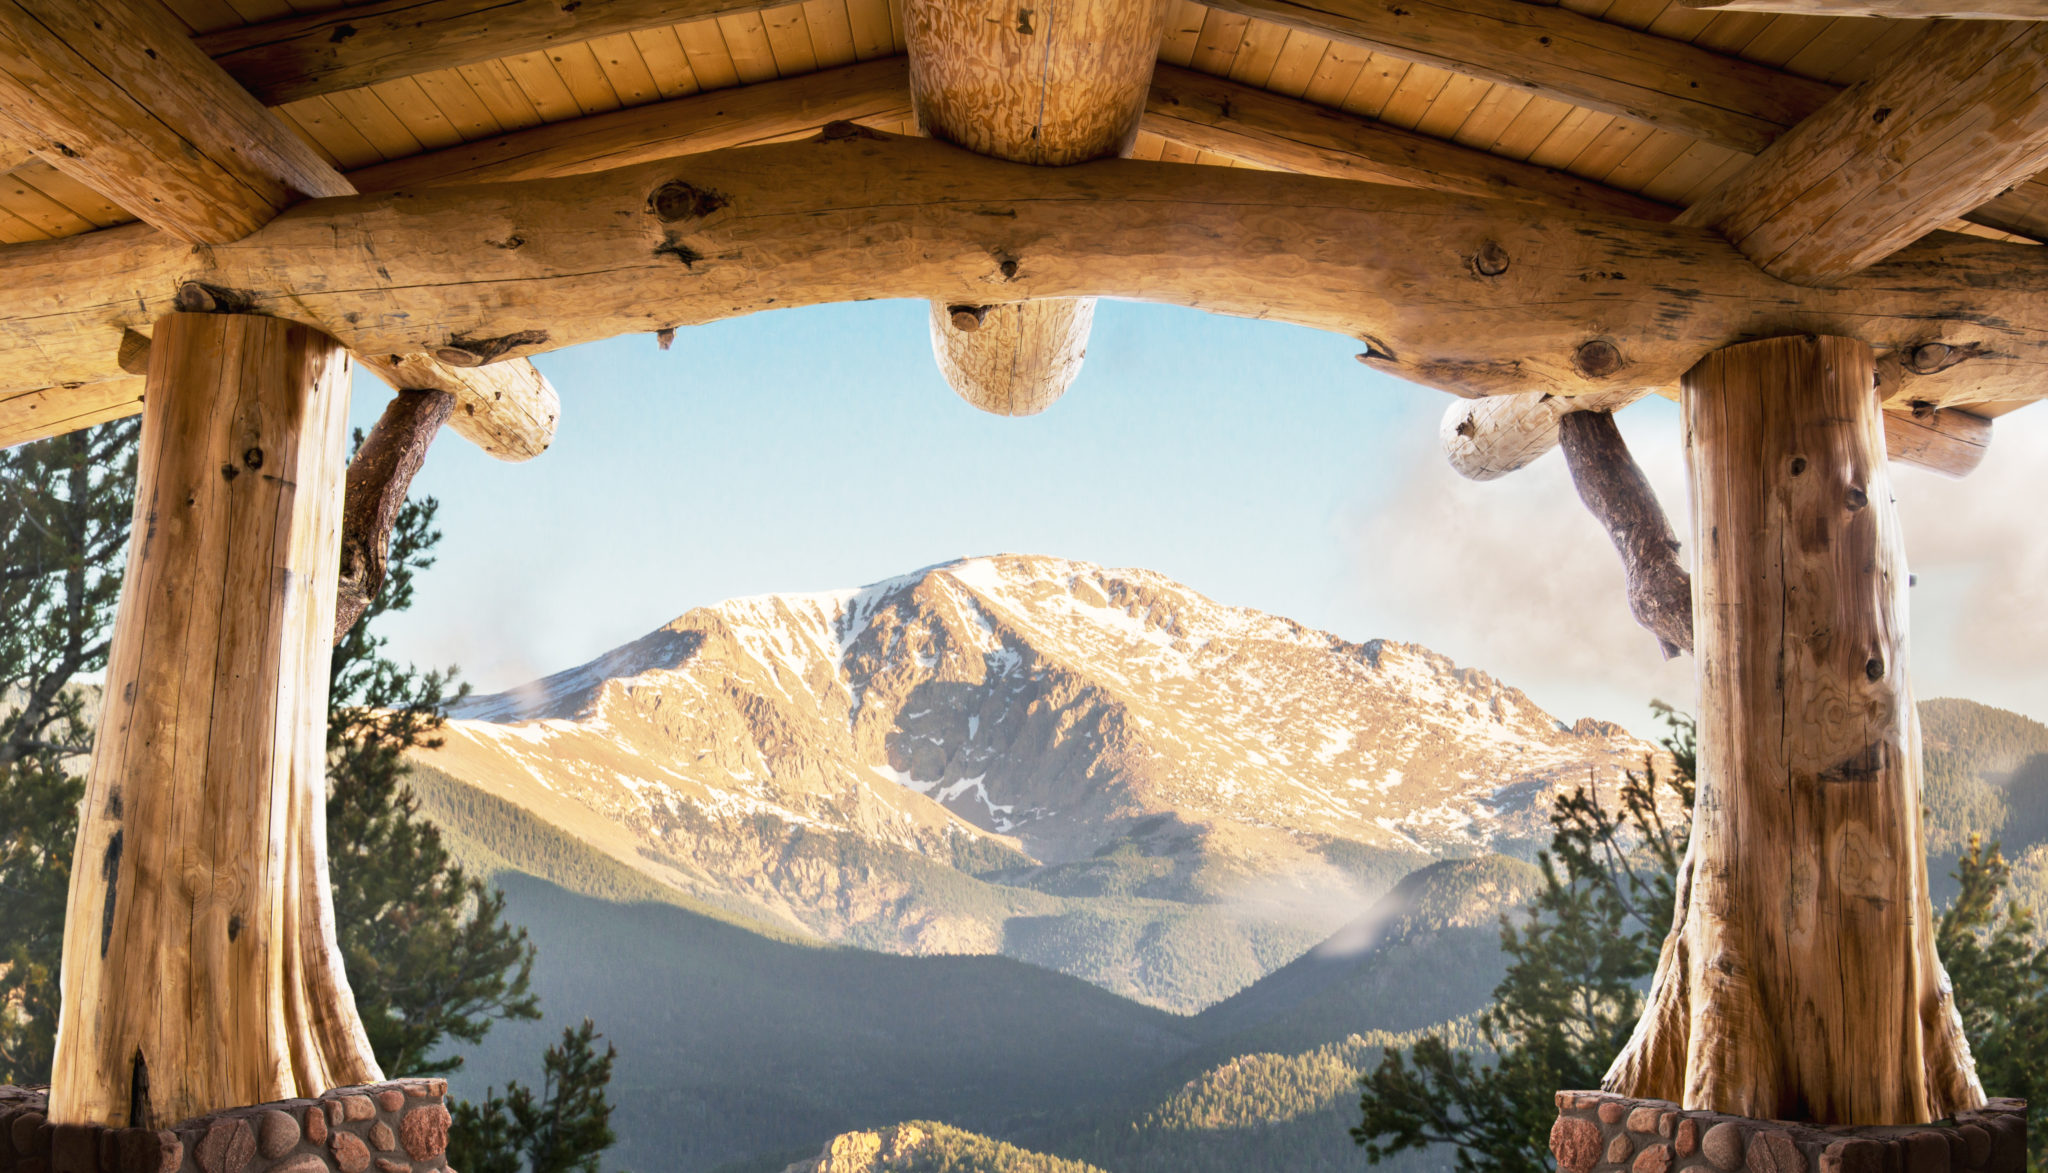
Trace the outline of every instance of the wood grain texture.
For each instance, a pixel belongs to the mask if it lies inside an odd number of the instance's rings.
[[[1887,467],[1870,347],[1851,338],[1791,336],[1715,350],[1685,376],[1682,389],[1697,541],[1694,620],[1700,693],[1698,799],[1674,917],[1643,1019],[1603,1084],[1611,1090],[1756,1118],[1810,1119],[1826,1125],[1924,1123],[1985,1102],[1935,948],[1920,823],[1922,752],[1906,661],[1907,577]]]
[[[2040,0],[1676,0],[1685,8],[1732,12],[1751,12],[1832,17],[1874,17],[1896,19],[1924,19],[1931,18],[2048,20],[2048,4]]]
[[[111,378],[106,381],[71,387],[33,388],[0,395],[0,448],[10,447],[137,414],[142,410],[144,380],[140,378]]]
[[[1931,23],[1910,48],[1883,72],[1846,90],[1755,158],[1747,167],[1686,211],[1681,223],[1714,225],[1770,274],[1804,284],[1826,284],[1858,271],[2029,178],[2048,163],[2048,23],[1956,21]]]
[[[1453,469],[1468,480],[1492,481],[1527,466],[1559,445],[1561,419],[1566,414],[1581,411],[1616,411],[1641,397],[1646,392],[1630,391],[1619,393],[1597,393],[1568,397],[1541,392],[1456,400],[1448,405],[1439,427],[1439,443]]]
[[[390,539],[412,480],[422,466],[433,439],[456,405],[455,395],[439,390],[398,390],[348,465],[345,482],[333,641],[337,645],[382,589],[388,568]]]
[[[1141,127],[1172,142],[1295,173],[1374,182],[1389,182],[1456,194],[1518,199],[1585,211],[1663,221],[1673,218],[1679,209],[1561,171],[1533,165],[1232,81],[1161,63],[1157,68]]]
[[[540,371],[524,359],[501,360],[474,367],[455,367],[422,353],[358,356],[357,361],[396,391],[432,390],[449,392],[454,396],[454,409],[447,423],[450,429],[498,460],[517,462],[536,458],[552,444],[561,409],[559,393]]]
[[[1900,409],[1885,410],[1883,422],[1887,450],[1890,457],[1958,480],[1980,466],[1992,439],[1992,420],[1969,411],[1935,408],[1928,405],[1901,405]]]
[[[911,98],[921,131],[931,136],[998,159],[1045,165],[1066,165],[1126,153],[1137,130],[1166,22],[1167,6],[1159,0],[1051,0],[1024,7],[1006,0],[906,0],[904,15]]]
[[[169,314],[155,324],[139,462],[136,515],[69,894],[52,1121],[159,1127],[201,1112],[304,1095],[381,1077],[356,1016],[333,938],[324,857],[325,720],[347,406],[347,360],[333,340],[303,325],[248,315]],[[138,1054],[147,1066],[151,1120],[131,1120],[131,1080]]]
[[[1548,7],[1512,0],[1215,0],[1212,7],[1330,38],[1380,54],[1528,90],[1541,96],[1627,118],[1752,154],[1822,105],[1835,92],[1832,87],[1676,40],[1587,17],[1563,7]]]
[[[244,241],[194,252],[137,225],[0,249],[0,392],[115,378],[118,334],[171,305],[182,283],[208,284],[257,312],[288,314],[330,332],[359,354],[431,353],[457,344],[504,358],[794,305],[892,296],[980,305],[1042,297],[1110,296],[1167,302],[1324,329],[1367,341],[1368,364],[1415,382],[1474,395],[1667,389],[1708,349],[1788,331],[1855,335],[1890,353],[1946,345],[1944,363],[1904,375],[1904,396],[1940,406],[2034,400],[2048,391],[2048,253],[2040,248],[1952,237],[1923,242],[1834,288],[1800,288],[1767,276],[1712,231],[1582,215],[1532,205],[1261,171],[1108,160],[1056,169],[1001,163],[928,140],[851,130],[800,143],[738,149],[569,178],[403,192],[301,204]],[[1473,263],[1493,245],[1492,277]]]
[[[354,189],[315,151],[209,60],[159,0],[0,0],[0,104],[19,127],[24,143],[64,172],[146,222],[190,243],[220,243],[244,237],[301,197],[351,195]]]
[[[1559,441],[1581,501],[1602,525],[1622,559],[1630,609],[1639,624],[1655,636],[1666,660],[1693,650],[1691,578],[1679,556],[1680,544],[1649,482],[1630,453],[1610,411],[1570,411],[1558,419]]]
[[[1029,6],[1004,0],[907,0],[903,9],[911,103],[920,131],[934,138],[1012,162],[1057,166],[1128,154],[1138,131],[1169,10],[1166,0],[1042,0]],[[930,312],[931,338],[941,371],[961,399],[999,415],[1028,415],[1042,411],[1062,394],[1079,372],[1093,318],[1093,299],[1064,299],[1046,303],[1008,302],[977,316],[972,332],[955,328],[947,302],[933,302]]]
[[[195,43],[261,102],[274,105],[444,69],[580,43],[595,38],[725,14],[755,12],[768,7],[759,0],[611,0],[568,4],[557,0],[376,0],[202,35]]]
[[[930,330],[935,358],[947,382],[962,399],[984,411],[1001,416],[1026,416],[1040,413],[1062,396],[1080,371],[1096,305],[1093,298],[1057,298],[988,306],[975,331],[963,331],[955,326],[946,302],[931,303]]]
[[[695,153],[758,144],[816,130],[831,122],[906,118],[910,112],[906,58],[891,57],[793,78],[710,92],[510,133],[353,171],[348,176],[360,191],[385,191],[432,184],[491,182],[573,175]]]

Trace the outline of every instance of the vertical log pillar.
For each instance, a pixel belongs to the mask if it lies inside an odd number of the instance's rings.
[[[318,1093],[333,1086],[381,1078],[358,1020],[335,943],[324,850],[324,738],[342,490],[348,359],[334,340],[304,325],[249,315],[170,314],[158,320],[150,353],[133,532],[69,894],[51,1116],[55,1122],[160,1127],[201,1112]]]
[[[1985,1102],[1935,948],[1921,829],[1921,746],[1906,661],[1907,576],[1868,344],[1839,337],[1788,337],[1731,346],[1710,355],[1683,377],[1683,398],[1698,556],[1693,606],[1699,691],[1699,786],[1690,848],[1646,1014],[1605,1080],[1609,1090],[1732,1114],[1833,1124],[1922,1124]]]

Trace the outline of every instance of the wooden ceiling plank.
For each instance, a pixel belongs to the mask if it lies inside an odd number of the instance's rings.
[[[1452,194],[1511,198],[1644,219],[1668,220],[1677,210],[1558,172],[1506,160],[1437,139],[1196,72],[1162,65],[1156,71],[1143,127],[1169,141],[1303,174],[1375,182],[1394,182]]]
[[[418,78],[405,78],[379,84],[368,89],[419,144],[422,150],[437,150],[458,144],[467,138],[419,83]]]
[[[1574,170],[1573,163],[1599,136],[1619,121],[1615,117],[1582,107],[1569,107],[1557,125],[1529,155],[1527,161],[1533,164],[1563,170]]]
[[[1621,167],[1628,157],[1657,132],[1653,126],[1617,117],[1589,143],[1564,169],[1606,182],[1609,175]]]
[[[1697,141],[1659,130],[1652,133],[1607,174],[1604,181],[1610,186],[1632,191],[1642,191],[1662,172],[1687,152]]]
[[[622,107],[632,107],[662,100],[663,96],[652,69],[641,53],[635,34],[619,33],[596,39],[589,43],[589,48],[610,89]]]
[[[557,69],[551,55],[542,51],[511,54],[501,61],[513,83],[531,104],[544,123],[578,118],[582,111],[572,91]]]
[[[193,243],[220,243],[246,235],[301,197],[345,194],[349,189],[336,170],[198,50],[181,22],[155,0],[0,0],[0,104],[15,122],[19,139],[61,169],[160,229]]]
[[[1457,132],[1489,93],[1502,88],[1494,83],[1455,74],[1447,74],[1442,86],[1413,123],[1413,130],[1444,140],[1453,140]]]
[[[1272,74],[1291,34],[1289,30],[1262,20],[1252,20],[1248,24],[1228,74],[1231,79],[1263,88]]]
[[[1691,43],[1697,46],[1732,55],[1740,55],[1749,43],[1765,30],[1775,17],[1771,15],[1741,12],[1715,12],[1705,28]]]
[[[1801,288],[1766,275],[1712,231],[1573,213],[1535,205],[1248,170],[1103,161],[1056,168],[1001,163],[928,140],[854,134],[663,161],[568,178],[374,195],[303,203],[242,242],[197,250],[138,224],[0,251],[0,392],[116,377],[115,339],[173,305],[173,293],[198,282],[246,293],[250,309],[315,324],[358,353],[466,352],[521,357],[586,341],[788,307],[859,298],[913,297],[975,303],[998,281],[1006,298],[1105,296],[1190,304],[1369,339],[1369,364],[1413,382],[1476,394],[1668,388],[1703,352],[1742,338],[1794,333],[1851,333],[1887,353],[1946,354],[1925,373],[1911,372],[1902,393],[1937,406],[2039,398],[2048,393],[2048,250],[1949,237],[1921,243],[1837,287]],[[724,198],[716,209],[685,198],[662,221],[650,196],[680,179]],[[515,251],[496,244],[508,231],[546,235]],[[996,272],[1002,255],[1019,260],[1013,274]]]
[[[1201,27],[1207,16],[1208,9],[1194,0],[1165,0],[1171,5],[1165,35],[1161,44],[1160,59],[1174,65],[1185,67],[1190,65],[1199,41]]]
[[[816,71],[819,65],[811,39],[803,4],[791,4],[767,9],[760,13],[772,54],[778,76],[786,77]]]
[[[1366,54],[1354,77],[1350,88],[1335,105],[1338,109],[1363,117],[1379,119],[1410,71],[1421,67],[1395,58]],[[1331,55],[1340,59],[1358,52],[1350,47],[1332,45]]]
[[[1947,18],[2008,20],[2013,19],[2048,20],[2048,11],[2036,0],[1678,0],[1685,6],[1702,10],[1902,19]]]
[[[1190,63],[1191,68],[1221,76],[1228,76],[1243,42],[1251,18],[1212,8],[1205,16]]]
[[[1724,172],[1731,174],[1746,162],[1746,157],[1723,148],[1694,141],[1682,153],[1640,187],[1640,191],[1650,198],[1678,207],[1685,207],[1693,193],[1704,190],[1703,186],[1711,177]]]
[[[717,23],[741,84],[754,84],[774,79],[779,76],[775,53],[762,15],[756,11],[718,17]]]
[[[1351,93],[1368,66],[1373,64],[1374,54],[1367,48],[1344,42],[1332,42],[1328,46],[1302,96],[1305,100],[1332,107],[1339,107]],[[1390,99],[1393,90],[1410,65],[1405,62],[1398,62],[1399,73],[1390,76],[1383,71],[1369,75],[1377,82],[1391,80],[1385,91]]]
[[[855,46],[847,0],[804,0],[803,6],[818,69],[826,69],[854,63],[858,58]]]
[[[1547,8],[1512,0],[1419,0],[1394,6],[1367,0],[1214,0],[1217,7],[1262,18],[1443,69],[1530,88],[1535,92],[1739,149],[1755,152],[1824,102],[1833,93],[1826,85],[1558,8]]]
[[[552,47],[546,52],[558,75],[574,99],[579,113],[585,117],[618,109],[626,104],[611,84],[594,51],[587,42]]]
[[[741,84],[731,53],[717,21],[708,20],[677,24],[671,27],[688,58],[691,70],[703,91],[712,91]]]
[[[1320,64],[1330,47],[1327,39],[1289,28],[1286,40],[1267,79],[1261,84],[1263,88],[1291,97],[1301,98],[1313,80]]]
[[[412,79],[449,120],[463,141],[471,140],[505,132],[508,128],[497,119],[490,106],[459,70],[450,68],[421,74]]]
[[[905,60],[895,57],[732,90],[716,91],[587,118],[553,123],[357,171],[349,177],[364,192],[442,184],[497,182],[570,175],[681,155],[759,143],[786,134],[811,132],[833,121],[905,116],[910,108]]]
[[[1527,161],[1540,144],[1554,132],[1574,108],[1565,103],[1531,94],[1530,101],[1509,123],[1490,148],[1494,152],[1519,161]]]
[[[107,227],[134,220],[132,215],[97,192],[38,160],[15,171],[10,178],[31,186],[96,227]]]
[[[353,127],[367,139],[383,159],[398,158],[420,153],[424,148],[402,119],[392,112],[373,90],[363,89],[339,92],[325,96],[326,100]]]
[[[417,73],[559,48],[602,36],[760,8],[760,0],[608,0],[604,3],[563,4],[553,0],[372,0],[368,3],[236,29],[223,29],[195,38],[200,47],[263,102],[276,105],[298,98],[356,88]]]
[[[662,26],[630,34],[634,45],[653,80],[659,100],[670,100],[699,92],[701,88],[673,26]]]
[[[895,40],[886,0],[849,0],[848,11],[856,58],[862,61],[893,55],[896,51]]]
[[[1536,97],[1518,88],[1497,85],[1491,87],[1450,136],[1451,141],[1476,150],[1491,151],[1507,129]]]
[[[2048,23],[1956,21],[1927,24],[1913,47],[1881,75],[1852,87],[1756,158],[1742,173],[1688,209],[1683,222],[1715,226],[1765,270],[1785,280],[1808,284],[1833,282],[1876,262],[2048,166]]]

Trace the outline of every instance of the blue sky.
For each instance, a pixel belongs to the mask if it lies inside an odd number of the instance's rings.
[[[525,465],[494,462],[450,432],[439,438],[415,487],[442,500],[440,565],[421,578],[414,611],[384,621],[396,654],[424,664],[456,663],[480,690],[497,690],[583,661],[689,610],[730,596],[853,586],[966,554],[1013,550],[1155,569],[1221,601],[1258,607],[1355,639],[1417,640],[1523,688],[1559,716],[1601,715],[1644,729],[1649,697],[1690,701],[1690,661],[1665,664],[1627,616],[1618,559],[1574,496],[1558,455],[1488,485],[1460,482],[1439,456],[1435,431],[1448,397],[1365,369],[1350,339],[1284,325],[1220,317],[1177,307],[1102,302],[1082,373],[1066,397],[1041,416],[1009,420],[976,412],[951,394],[932,362],[923,302],[873,302],[779,311],[681,331],[667,353],[650,336],[616,339],[538,358],[564,399],[559,436],[552,450]],[[2048,580],[2048,524],[2018,502],[2038,500],[2048,449],[2048,409],[2034,408],[2004,422],[1985,468],[1965,483],[1902,471],[1896,486],[1916,572],[1914,661],[1921,695],[1967,695],[2048,717],[2048,687],[2034,670],[2048,634],[2024,603],[2029,586]],[[1675,408],[1656,400],[1629,408],[1620,421],[1681,529],[1685,510]],[[358,426],[370,425],[389,394],[365,377],[353,403]]]

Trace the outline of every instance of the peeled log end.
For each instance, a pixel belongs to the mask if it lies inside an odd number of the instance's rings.
[[[1047,299],[986,306],[973,330],[961,330],[954,320],[958,305],[935,301],[931,306],[931,331],[935,358],[947,382],[962,399],[981,410],[1004,416],[1029,416],[1043,411],[1061,397],[1080,371],[1092,323],[1095,298]]]

